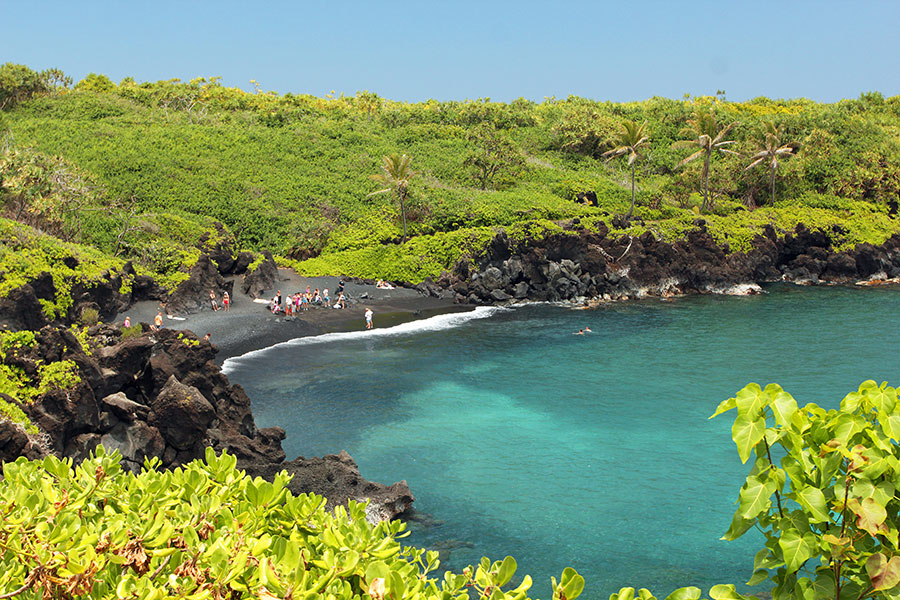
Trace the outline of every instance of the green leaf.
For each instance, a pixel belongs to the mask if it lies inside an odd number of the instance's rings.
[[[611,595],[609,600],[633,600],[635,591],[633,587],[623,587],[618,592]]]
[[[746,519],[752,519],[769,508],[771,504],[770,498],[774,490],[772,483],[767,481],[764,482],[755,476],[749,476],[746,481],[740,492],[739,499],[739,511],[742,517]]]
[[[882,415],[879,417],[879,421],[881,428],[885,435],[896,441],[900,441],[900,415],[892,414],[894,415]]]
[[[698,587],[691,586],[687,587],[684,587],[677,589],[667,596],[665,600],[699,600],[702,592]]]
[[[883,525],[887,517],[887,513],[884,507],[877,503],[874,498],[864,498],[859,504],[858,508],[854,510],[857,516],[857,526],[873,535],[885,532]]]
[[[732,584],[720,584],[713,586],[710,590],[709,595],[712,600],[745,600],[745,597],[735,591],[735,586]]]
[[[812,556],[813,546],[806,537],[802,537],[798,531],[794,530],[786,530],[778,541],[778,545],[782,553],[788,573],[794,573]]]
[[[736,399],[733,397],[722,401],[718,406],[715,411],[708,419],[711,419],[715,417],[736,407]]]
[[[791,427],[793,418],[798,409],[797,404],[791,395],[783,391],[779,391],[775,396],[771,406],[776,422],[779,426],[787,428]]]
[[[732,541],[740,537],[753,526],[755,519],[745,519],[739,509],[733,516],[731,524],[726,532],[721,539],[728,541]]]
[[[560,583],[567,600],[575,600],[583,591],[585,582],[584,578],[578,574],[576,570],[570,567],[566,567],[561,576]]]
[[[747,586],[754,586],[759,584],[768,579],[769,575],[768,570],[764,569],[757,569],[746,583]]]
[[[815,487],[809,486],[799,490],[795,494],[796,499],[806,510],[810,518],[810,522],[825,522],[830,520],[830,515],[828,511],[825,497],[822,491]]]
[[[764,418],[752,418],[745,415],[739,415],[735,420],[732,429],[732,436],[738,450],[742,463],[746,463],[753,449],[763,438],[765,434],[766,426]]]
[[[760,386],[754,382],[746,386],[736,394],[735,401],[739,417],[743,416],[752,420],[755,420],[760,417],[760,412],[766,405],[768,398],[768,394],[764,393]]]
[[[506,556],[500,565],[496,581],[496,586],[502,586],[509,582],[515,573],[517,566],[515,559],[510,556]]]

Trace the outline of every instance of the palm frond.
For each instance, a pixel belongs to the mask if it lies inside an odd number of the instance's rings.
[[[676,168],[679,168],[698,158],[702,156],[706,153],[706,150],[701,148],[692,154],[681,161],[676,165]]]

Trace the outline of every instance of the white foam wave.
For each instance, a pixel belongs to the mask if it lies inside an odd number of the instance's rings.
[[[222,366],[222,371],[227,375],[248,358],[262,355],[274,349],[289,346],[302,346],[339,341],[390,337],[444,330],[456,327],[473,320],[487,318],[499,312],[507,311],[512,309],[501,307],[476,307],[473,311],[443,314],[424,319],[415,320],[391,327],[347,332],[338,332],[297,338],[226,359]]]

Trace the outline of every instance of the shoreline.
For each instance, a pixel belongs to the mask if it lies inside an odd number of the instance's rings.
[[[217,350],[214,362],[221,367],[225,360],[294,339],[337,332],[360,331],[365,329],[364,311],[368,307],[374,311],[375,328],[382,328],[443,314],[473,311],[476,306],[456,304],[451,298],[434,298],[408,288],[382,289],[370,284],[345,283],[345,295],[349,302],[345,309],[335,309],[323,306],[312,307],[295,317],[272,314],[265,305],[240,292],[240,277],[231,277],[235,284],[230,310],[214,311],[207,307],[196,313],[181,315],[166,314],[164,305],[156,301],[140,301],[116,316],[114,321],[122,323],[127,315],[133,324],[152,323],[158,310],[162,312],[164,327],[177,330],[190,330],[199,338],[210,332],[210,341]],[[276,284],[285,295],[306,289],[306,287],[335,290],[340,277],[302,277],[289,269],[279,268],[279,280]],[[273,296],[279,290],[275,289],[266,295]]]

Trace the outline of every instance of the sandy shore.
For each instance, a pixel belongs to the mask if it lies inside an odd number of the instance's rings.
[[[157,312],[161,310],[165,327],[191,330],[200,337],[210,332],[212,343],[218,347],[216,362],[221,364],[225,359],[295,338],[332,332],[361,330],[365,328],[364,312],[367,306],[373,310],[375,327],[387,327],[444,313],[467,311],[473,307],[455,305],[449,300],[427,297],[414,290],[401,288],[391,290],[379,289],[374,286],[351,283],[345,283],[345,297],[349,299],[347,308],[342,310],[321,306],[312,307],[295,318],[287,319],[281,314],[273,315],[266,306],[240,292],[240,278],[236,277],[234,287],[235,291],[229,311],[220,310],[215,312],[208,308],[193,314],[180,316],[167,314],[164,305],[153,301],[139,302],[115,318],[121,323],[128,315],[132,322],[152,323]],[[313,288],[336,290],[339,277],[302,277],[287,269],[279,269],[280,281],[278,287],[284,295],[305,290],[307,285]]]

